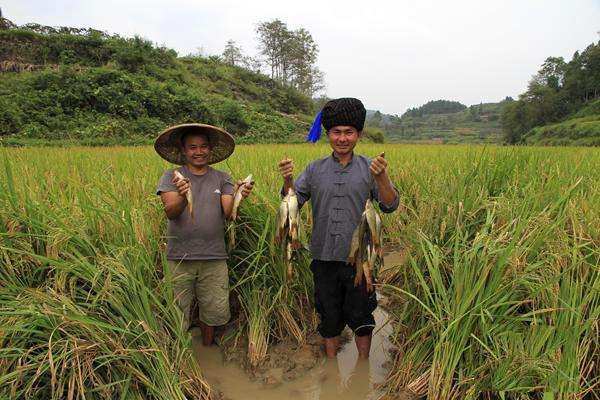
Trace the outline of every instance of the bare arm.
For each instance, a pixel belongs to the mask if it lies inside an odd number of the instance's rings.
[[[233,203],[234,195],[221,195],[221,204],[223,212],[225,219],[229,219],[231,216],[232,211],[233,207]]]
[[[163,202],[164,210],[168,219],[173,220],[179,217],[179,216],[185,209],[187,205],[187,201],[185,196],[181,196],[178,192],[162,192],[160,195],[162,202]]]
[[[396,201],[397,193],[389,176],[387,173],[387,167],[388,165],[383,153],[382,154],[373,159],[369,168],[377,186],[379,201],[380,202],[386,205],[391,205]]]
[[[287,193],[290,188],[293,188],[294,184],[293,173],[294,164],[293,166],[293,160],[287,158],[280,161],[278,165],[281,174],[283,178],[284,193]]]
[[[379,175],[375,177],[375,181],[377,185],[379,194],[379,201],[383,203],[388,205],[393,203],[396,199],[397,194],[391,181],[391,180],[385,171]]]
[[[163,203],[164,209],[168,219],[173,220],[179,217],[179,215],[183,212],[187,205],[186,193],[191,189],[188,181],[174,178],[173,183],[177,186],[177,191],[161,192],[160,196]]]

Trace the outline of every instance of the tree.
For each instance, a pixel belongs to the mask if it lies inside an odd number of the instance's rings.
[[[318,47],[309,32],[303,28],[292,31],[288,29],[286,24],[279,20],[260,22],[256,30],[258,37],[260,49],[260,53],[264,58],[266,65],[271,69],[271,78],[294,87],[308,96],[312,96],[324,88],[323,74],[316,65],[318,53]]]
[[[566,64],[563,57],[548,57],[542,65],[542,67],[534,77],[533,80],[538,84],[547,86],[555,90],[559,90],[563,83],[566,69]]]
[[[375,111],[368,121],[369,125],[373,126],[374,127],[380,127],[382,122],[382,115],[380,111]]]
[[[242,53],[241,47],[237,46],[235,41],[231,40],[228,40],[222,55],[224,62],[231,65],[239,65],[244,62],[244,57]]]
[[[412,108],[406,111],[401,117],[422,117],[423,115],[436,114],[440,114],[453,113],[461,111],[467,108],[466,106],[456,101],[440,100],[430,101],[423,105],[417,108]]]
[[[583,52],[576,51],[568,63],[561,57],[548,57],[542,65],[539,71],[532,78],[526,91],[519,96],[519,100],[506,104],[501,119],[506,141],[510,143],[518,143],[534,126],[557,122],[577,110],[587,102],[600,97],[600,42],[588,46]]]
[[[290,83],[300,91],[310,96],[323,88],[323,73],[315,66],[318,54],[318,47],[309,32],[303,28],[301,28],[290,33],[289,38],[288,52],[290,70],[289,75]]]
[[[260,73],[262,66],[262,62],[259,58],[255,57],[248,56],[244,56],[242,61],[242,65],[247,69],[256,73]]]
[[[286,42],[289,35],[288,25],[277,19],[272,21],[258,23],[256,31],[258,35],[260,51],[265,58],[267,64],[271,70],[271,78],[280,80],[284,79],[285,75],[284,55],[286,51]]]

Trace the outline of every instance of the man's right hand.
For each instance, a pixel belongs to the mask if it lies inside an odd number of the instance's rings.
[[[293,180],[293,160],[288,158],[286,158],[282,160],[278,163],[279,170],[284,180],[289,181]]]
[[[176,177],[174,177],[172,182],[176,185],[179,195],[185,198],[187,193],[190,189],[189,179],[187,178],[183,179],[179,179]]]

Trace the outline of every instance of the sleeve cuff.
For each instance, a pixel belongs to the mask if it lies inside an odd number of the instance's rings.
[[[385,213],[390,213],[396,210],[399,206],[399,196],[398,189],[394,188],[396,195],[394,200],[391,204],[387,204],[383,202],[379,201],[380,210]]]

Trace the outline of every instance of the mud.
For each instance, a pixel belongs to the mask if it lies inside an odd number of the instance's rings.
[[[229,361],[225,361],[222,353],[217,346],[205,347],[201,345],[201,339],[197,330],[193,331],[194,350],[207,381],[215,391],[215,397],[228,400],[253,399],[269,400],[290,398],[312,400],[326,400],[343,398],[344,400],[377,399],[382,396],[379,387],[387,375],[386,363],[391,347],[388,337],[391,332],[391,327],[387,322],[387,314],[378,308],[375,313],[376,327],[374,332],[370,357],[367,361],[359,359],[353,339],[347,341],[342,347],[336,359],[328,359],[323,356],[321,338],[315,335],[309,338],[306,344],[296,345],[289,343],[279,343],[270,349],[268,358],[264,365],[252,371],[243,369],[236,357]],[[345,332],[346,337],[351,338],[351,332]]]
[[[393,332],[385,309],[386,299],[377,295],[381,306],[374,313],[376,324],[373,336],[370,357],[367,361],[359,359],[352,333],[348,328],[342,334],[342,346],[335,360],[324,358],[322,339],[316,334],[307,338],[306,343],[283,342],[270,346],[266,361],[256,368],[249,368],[246,359],[246,346],[240,344],[224,353],[216,346],[206,347],[202,346],[199,330],[192,330],[194,350],[203,372],[217,397],[225,400],[258,399],[264,400],[293,398],[298,399],[322,400],[339,399],[349,400],[370,399],[416,399],[411,393],[400,393],[393,397],[383,396],[380,386],[384,382],[391,364],[390,355],[392,347],[388,336]],[[396,270],[404,265],[406,261],[407,251],[393,251],[389,248],[385,255],[385,269]]]

